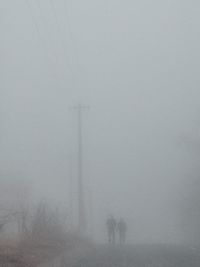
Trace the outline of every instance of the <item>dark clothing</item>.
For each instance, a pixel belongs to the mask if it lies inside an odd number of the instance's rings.
[[[115,221],[114,216],[113,218],[112,216],[108,218],[106,223],[108,235],[108,242],[112,244],[115,244],[115,233],[117,224],[116,223],[116,219]]]
[[[120,244],[121,244],[125,243],[126,239],[126,235],[127,227],[126,222],[122,219],[118,222],[117,227],[117,228],[119,235],[119,240]]]

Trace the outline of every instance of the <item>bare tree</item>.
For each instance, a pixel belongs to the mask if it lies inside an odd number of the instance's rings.
[[[38,205],[33,216],[31,226],[31,234],[33,238],[41,238],[45,239],[58,238],[62,237],[65,232],[65,217],[61,211],[57,208],[54,209],[49,207],[47,203],[43,201],[38,204]]]

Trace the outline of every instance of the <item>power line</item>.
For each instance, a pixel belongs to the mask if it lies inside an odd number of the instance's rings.
[[[53,0],[49,0],[49,1],[51,5],[54,18],[55,22],[57,26],[58,33],[60,34],[61,40],[61,44],[63,51],[65,55],[65,57],[68,63],[68,67],[65,60],[64,63],[65,61],[65,67],[70,70],[73,75],[73,71],[70,58],[69,57],[68,53],[66,53],[66,48],[68,44],[67,43],[65,39],[64,37],[63,39],[62,28],[60,24],[60,21],[59,21],[55,5]]]
[[[42,42],[44,45],[43,40],[43,39],[41,35],[37,21],[36,21],[32,7],[29,1],[30,0],[25,0],[26,3],[30,12],[31,16],[32,19],[37,32],[40,39],[41,41],[42,39]]]
[[[48,50],[49,50],[45,40],[43,37],[39,28],[39,26],[35,17],[34,12],[32,6],[29,1],[30,0],[25,0],[26,3],[29,11],[31,15],[32,20],[34,25],[40,42],[45,53],[43,54],[47,55],[44,57],[48,60],[46,61],[50,61],[51,64],[52,62],[53,60],[54,61],[53,55],[52,57],[51,57],[48,52]],[[60,79],[59,79],[57,71],[54,72],[58,83],[60,83]],[[53,62],[54,66],[55,66],[54,62]]]
[[[87,73],[85,69],[80,62],[80,59],[77,42],[76,38],[72,31],[70,17],[67,4],[67,1],[64,0],[64,8],[66,15],[65,17],[64,15],[65,21],[65,28],[64,26],[66,33],[66,37],[68,31],[68,34],[71,39],[72,45],[72,49],[74,53],[73,55],[74,59],[76,62],[80,73],[82,72],[84,79],[85,84],[86,82],[87,87],[89,87],[89,79]]]
[[[48,23],[46,19],[45,18],[45,14],[44,16],[43,10],[40,3],[40,0],[36,0],[35,2],[37,5],[41,19],[42,21],[43,19],[43,23],[48,33],[51,34],[50,30],[48,28]],[[59,64],[59,59],[57,53],[53,53],[55,54],[56,65],[58,66]]]
[[[41,18],[42,18],[44,23],[46,27],[47,28],[48,28],[47,26],[47,22],[46,22],[44,14],[43,16],[43,11],[39,0],[36,0],[35,3],[37,4],[40,14]]]

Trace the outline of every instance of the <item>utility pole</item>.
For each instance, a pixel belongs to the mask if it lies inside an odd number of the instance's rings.
[[[72,174],[72,158],[70,153],[68,160],[69,158],[69,177],[68,181],[69,193],[69,207],[70,223],[70,229],[72,230],[74,225],[73,208],[73,189]]]
[[[77,111],[78,121],[78,229],[80,234],[84,234],[84,233],[87,229],[86,213],[85,208],[85,199],[84,192],[83,173],[83,155],[82,136],[82,115],[83,111],[89,109],[89,107],[81,104],[78,105],[73,107],[73,109]]]

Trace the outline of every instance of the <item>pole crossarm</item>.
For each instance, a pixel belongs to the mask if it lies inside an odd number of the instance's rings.
[[[88,105],[79,104],[77,105],[72,106],[71,105],[70,110],[81,110],[81,111],[85,110],[89,110],[90,108],[90,106]]]

